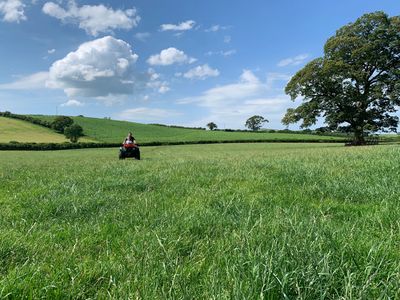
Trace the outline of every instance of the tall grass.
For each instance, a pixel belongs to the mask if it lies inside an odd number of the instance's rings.
[[[117,149],[81,150],[50,152],[0,152],[0,298],[116,298],[163,299],[167,298],[248,299],[395,299],[400,297],[400,211],[399,206],[400,170],[396,164],[400,157],[399,146],[383,146],[348,148],[336,145],[274,144],[230,144],[224,145],[156,147],[142,149],[143,161],[117,161]]]

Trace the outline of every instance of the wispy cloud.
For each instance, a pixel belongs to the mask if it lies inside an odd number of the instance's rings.
[[[62,107],[79,107],[84,105],[83,103],[79,101],[74,99],[71,99],[66,102],[61,104]]]
[[[232,39],[231,36],[227,35],[225,36],[224,37],[224,43],[230,43]]]
[[[275,74],[270,74],[265,81],[260,80],[251,70],[244,70],[239,78],[238,82],[215,87],[207,90],[198,96],[184,98],[176,101],[177,104],[188,105],[195,105],[208,110],[207,116],[194,122],[190,125],[198,126],[206,124],[211,121],[224,123],[225,127],[236,128],[243,127],[246,119],[251,116],[257,114],[262,115],[268,119],[278,123],[285,112],[291,99],[282,93],[277,94],[274,88],[271,87],[272,83],[277,81],[286,79],[287,76]]]
[[[222,51],[223,50],[219,51],[209,51],[205,53],[206,56],[219,55],[226,57],[233,55],[237,53],[237,50],[233,49],[230,50]]]
[[[127,109],[117,114],[117,118],[125,120],[138,121],[151,121],[151,122],[164,120],[165,119],[181,115],[181,113],[175,110],[157,108],[141,107],[135,108]]]
[[[196,22],[192,20],[188,20],[178,24],[163,24],[160,26],[160,30],[163,31],[185,31],[190,30],[195,26]]]
[[[40,89],[45,88],[46,84],[46,80],[47,81],[49,77],[49,73],[47,72],[39,72],[25,76],[19,78],[13,82],[10,83],[0,84],[0,90],[27,90]]]
[[[139,32],[135,34],[135,38],[139,40],[144,42],[145,41],[152,35],[148,32]]]
[[[206,32],[216,32],[229,29],[232,27],[230,26],[214,25],[204,30]]]
[[[292,57],[286,58],[280,61],[279,61],[277,65],[280,67],[291,66],[296,66],[302,64],[308,57],[309,59],[309,54],[301,54],[294,57]]]
[[[205,64],[201,66],[198,66],[189,70],[189,71],[183,74],[183,77],[190,79],[198,79],[203,80],[209,77],[214,77],[219,76],[220,73],[218,69],[213,69],[207,64]]]

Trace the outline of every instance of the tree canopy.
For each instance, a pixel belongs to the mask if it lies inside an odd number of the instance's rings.
[[[71,126],[65,128],[64,130],[64,134],[72,143],[76,143],[81,136],[83,136],[83,129],[80,125],[76,124],[72,124]]]
[[[251,130],[255,131],[259,130],[262,126],[262,124],[269,121],[263,117],[258,115],[255,115],[246,120],[245,126]]]
[[[302,104],[293,109],[289,109],[281,122],[286,125],[302,120],[301,128],[306,128],[316,123],[319,117],[324,117],[327,125],[333,130],[337,129],[346,130],[354,133],[355,141],[360,144],[364,143],[364,135],[366,131],[396,131],[399,119],[394,115],[400,102],[400,16],[388,17],[384,12],[374,12],[376,13],[365,14],[354,22],[342,27],[325,44],[323,57],[317,58],[310,62],[293,77],[287,85],[285,91],[294,100],[299,97],[303,98]]]
[[[69,127],[70,126],[74,123],[73,119],[67,116],[57,116],[52,123],[51,126],[53,129],[61,133],[64,133],[65,128]]]
[[[215,122],[211,122],[206,125],[209,129],[209,130],[213,131],[211,130],[217,129],[217,124],[213,123]]]

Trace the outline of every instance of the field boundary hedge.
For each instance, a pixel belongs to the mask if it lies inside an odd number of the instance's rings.
[[[60,150],[75,149],[98,148],[113,148],[120,147],[121,143],[19,143],[15,142],[13,143],[0,143],[0,150],[18,150],[41,151],[47,151]],[[278,139],[272,140],[228,140],[216,141],[204,140],[200,141],[162,142],[147,142],[139,144],[141,147],[154,146],[188,145],[203,144],[216,144],[239,143],[345,143],[345,140],[341,139],[330,140],[314,139],[309,140],[303,139],[296,140]]]

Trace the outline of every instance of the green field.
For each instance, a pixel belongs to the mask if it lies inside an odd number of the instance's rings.
[[[226,144],[225,145],[152,147],[142,148],[143,161],[117,160],[117,149],[75,150],[48,152],[0,152],[0,299],[42,298],[51,299],[89,298],[146,299],[400,299],[400,209],[399,205],[400,169],[397,164],[400,159],[400,148],[396,145],[364,147],[345,147],[333,144]]]
[[[76,123],[82,126],[84,130],[84,134],[98,141],[103,142],[119,143],[126,137],[127,133],[131,131],[139,143],[154,142],[180,142],[213,141],[255,140],[336,140],[341,138],[328,136],[321,136],[305,134],[272,133],[262,132],[258,133],[252,132],[238,132],[210,131],[191,129],[175,128],[153,125],[143,124],[131,122],[102,119],[83,117],[72,117]],[[33,116],[45,120],[52,121],[55,116]]]
[[[14,141],[22,143],[30,143],[34,142],[39,143],[57,143],[68,142],[64,135],[59,134],[48,128],[38,125],[33,124],[25,121],[15,119],[0,117],[0,143],[7,143],[11,141]],[[93,142],[93,139],[84,137],[80,140],[83,142]]]
[[[24,121],[2,117],[0,117],[0,142],[7,143],[11,141],[24,142],[41,142],[45,143],[54,142],[66,142],[67,140],[63,135],[56,133],[50,129]]]

